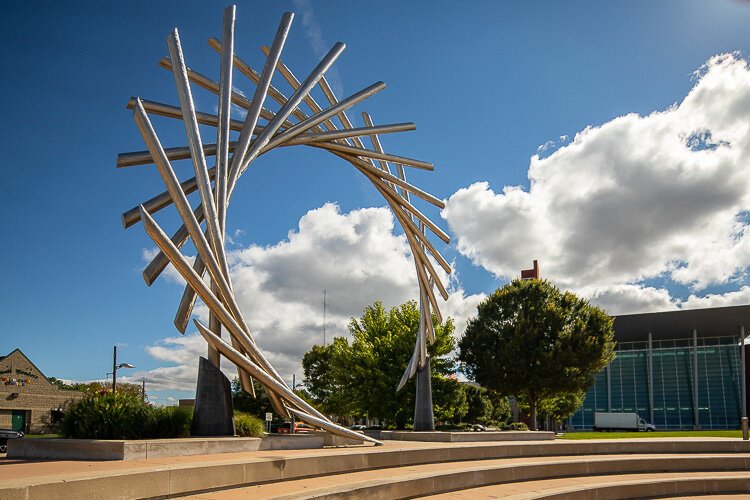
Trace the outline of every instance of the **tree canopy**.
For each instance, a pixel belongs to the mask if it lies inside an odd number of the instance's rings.
[[[306,386],[313,400],[330,414],[377,417],[380,421],[403,427],[413,419],[415,384],[413,379],[400,391],[396,393],[396,388],[413,352],[420,321],[417,304],[411,301],[387,311],[380,302],[366,308],[360,320],[353,317],[348,327],[353,341],[338,336],[329,346],[315,346],[304,355],[303,362]],[[454,361],[450,355],[456,345],[452,335],[454,328],[451,318],[439,325],[433,316],[436,340],[428,349],[432,365],[433,404],[436,420],[458,420],[466,411],[466,401],[460,383],[449,376],[454,373]]]
[[[478,306],[478,315],[470,320],[465,333],[459,343],[459,358],[467,375],[483,386],[507,395],[523,395],[530,404],[531,429],[536,429],[536,410],[538,402],[561,394],[585,391],[593,382],[593,375],[607,365],[613,357],[614,342],[611,318],[601,309],[592,305],[570,292],[562,292],[545,280],[516,280],[497,290]]]

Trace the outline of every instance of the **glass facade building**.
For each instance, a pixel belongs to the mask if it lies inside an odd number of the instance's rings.
[[[570,428],[576,430],[592,430],[595,412],[636,413],[660,429],[739,429],[741,418],[746,410],[745,358],[741,344],[745,328],[735,322],[723,326],[716,318],[720,309],[750,313],[748,306],[734,307],[687,311],[692,325],[703,319],[705,334],[712,330],[721,334],[713,336],[700,336],[698,328],[685,329],[685,319],[679,316],[682,311],[616,317],[614,326],[616,343],[615,359],[595,377],[595,383],[589,388],[583,405],[568,422]],[[680,334],[682,338],[668,338]],[[706,318],[697,317],[702,313]]]
[[[714,337],[698,339],[698,348],[694,348],[689,340],[653,341],[650,351],[647,342],[637,342],[618,344],[615,357],[608,367],[597,374],[595,384],[589,389],[583,406],[572,418],[570,423],[574,429],[590,429],[594,426],[594,412],[613,412],[636,413],[661,429],[691,429],[697,425],[705,429],[738,429],[742,411],[741,354],[738,337]],[[697,356],[698,422],[694,421],[696,405],[693,395],[695,368],[694,356]],[[649,366],[652,366],[653,375],[649,377]]]

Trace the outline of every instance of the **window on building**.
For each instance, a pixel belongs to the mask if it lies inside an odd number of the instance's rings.
[[[64,412],[59,408],[51,410],[51,423],[55,424],[61,422],[63,418],[64,414]]]

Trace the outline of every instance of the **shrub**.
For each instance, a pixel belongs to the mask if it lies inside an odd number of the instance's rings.
[[[155,407],[142,401],[139,396],[125,392],[121,393],[99,392],[88,396],[71,404],[67,409],[63,418],[61,429],[62,436],[69,438],[98,439],[130,439],[189,437],[193,409],[176,407]]]
[[[61,431],[63,437],[97,439],[136,439],[142,437],[144,427],[151,423],[150,407],[132,394],[107,392],[103,393],[92,394],[72,404],[68,407],[62,422]]]
[[[243,437],[260,437],[265,435],[265,423],[257,417],[248,414],[236,413],[234,417],[235,435]]]
[[[503,424],[502,429],[503,430],[510,430],[514,431],[518,430],[523,431],[528,431],[529,429],[528,425],[526,423],[522,422],[514,422],[507,424]]]
[[[193,409],[186,407],[171,406],[169,407],[152,407],[152,415],[150,428],[147,433],[147,437],[152,438],[180,438],[189,437],[193,413]]]

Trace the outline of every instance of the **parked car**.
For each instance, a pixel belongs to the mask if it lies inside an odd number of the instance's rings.
[[[0,429],[0,453],[5,453],[7,450],[7,445],[8,439],[12,439],[23,438],[24,434],[23,432],[6,429]]]
[[[315,432],[315,428],[306,424],[299,422],[295,422],[294,431],[295,434],[304,434],[308,433]],[[290,422],[285,422],[277,427],[275,432],[282,434],[290,434],[291,424]]]
[[[475,424],[467,426],[467,430],[471,431],[482,432],[486,431],[486,427],[480,424]]]
[[[351,430],[366,430],[368,426],[360,424],[356,424],[351,426]]]

